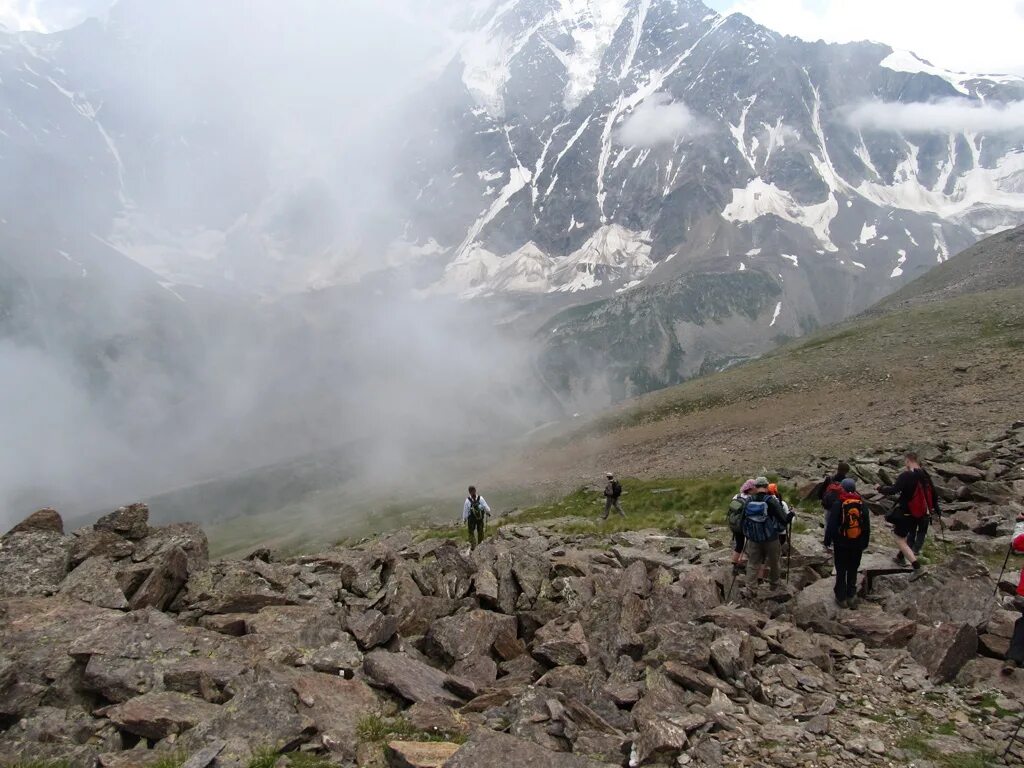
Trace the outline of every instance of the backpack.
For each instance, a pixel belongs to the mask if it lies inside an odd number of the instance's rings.
[[[865,514],[863,500],[859,494],[845,492],[840,496],[841,508],[841,513],[839,534],[841,539],[851,543],[860,541],[866,533],[866,528],[864,518]]]
[[[771,515],[767,501],[750,499],[744,503],[742,530],[745,537],[755,543],[763,543],[769,541],[778,536],[779,532],[778,523],[773,515]]]
[[[822,507],[826,510],[830,509],[835,499],[839,497],[843,492],[841,482],[832,477],[827,480],[826,487],[822,495],[821,500]]]
[[[622,493],[622,487],[618,480],[612,480],[612,498],[616,499],[620,497]]]
[[[934,509],[934,491],[931,483],[926,474],[922,471],[916,472],[917,478],[917,485],[909,502],[907,510],[910,516],[915,519],[921,519],[931,514]]]
[[[478,496],[475,500],[468,497],[467,498],[470,503],[470,518],[477,522],[484,520],[485,512],[481,504],[481,497]]]
[[[742,528],[744,516],[744,510],[747,497],[737,493],[730,502],[727,515],[727,519],[730,530],[735,534],[743,534]]]

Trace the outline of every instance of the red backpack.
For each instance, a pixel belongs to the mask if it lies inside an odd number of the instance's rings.
[[[908,511],[911,517],[915,519],[921,519],[931,514],[935,508],[934,499],[934,490],[932,485],[926,474],[923,471],[915,472],[917,476],[917,485],[911,498],[908,505]]]

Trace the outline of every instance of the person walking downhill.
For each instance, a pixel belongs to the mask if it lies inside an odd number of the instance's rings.
[[[609,516],[611,509],[615,509],[622,518],[626,517],[620,505],[619,500],[622,493],[622,486],[614,477],[613,473],[610,472],[606,474],[606,485],[604,490],[605,504],[602,520],[607,520]]]
[[[892,524],[899,550],[894,561],[901,566],[908,563],[915,569],[921,568],[917,558],[924,547],[931,515],[941,515],[932,479],[921,466],[918,455],[909,451],[905,456],[905,469],[891,486],[876,485],[877,492],[886,496],[898,496],[896,507],[885,519]]]
[[[1016,620],[1011,640],[1006,654],[1003,669],[1003,674],[1012,674],[1015,667],[1024,667],[1024,569],[1022,569],[1020,575],[1013,603],[1014,608],[1021,612],[1021,617]],[[1018,555],[1024,555],[1024,512],[1017,516],[1008,552]]]
[[[855,479],[847,477],[841,482],[841,490],[827,514],[823,545],[832,552],[835,570],[834,600],[840,607],[853,609],[857,608],[857,577],[863,553],[870,541],[870,516],[863,499],[856,489]]]
[[[486,517],[490,515],[491,511],[485,499],[479,495],[475,486],[469,486],[468,495],[464,503],[462,516],[463,522],[467,524],[469,541],[471,550],[476,548],[478,544],[482,543],[485,535],[485,525]]]
[[[737,494],[731,499],[728,514],[728,521],[733,538],[732,563],[734,567],[740,566],[747,560],[744,554],[745,546],[745,539],[742,528],[745,504],[756,488],[755,479],[751,478],[744,482]]]
[[[781,548],[779,537],[789,524],[790,518],[786,516],[779,500],[768,492],[769,480],[765,477],[758,477],[755,481],[755,492],[745,503],[742,530],[745,537],[748,558],[746,576],[748,589],[755,589],[762,564],[767,564],[770,587],[775,588],[779,585],[781,571]]]

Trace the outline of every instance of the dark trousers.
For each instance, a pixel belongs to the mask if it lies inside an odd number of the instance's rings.
[[[620,506],[618,497],[605,496],[605,507],[602,519],[607,519],[610,512],[613,508],[618,512],[620,516],[624,518],[625,516],[624,512]]]
[[[1010,645],[1005,660],[1015,662],[1019,667],[1024,666],[1024,615],[1016,621]]]
[[[468,532],[468,536],[471,548],[475,549],[476,546],[483,541],[485,534],[485,518],[476,519],[471,515],[467,520]]]
[[[837,601],[844,601],[856,596],[857,586],[857,577],[862,557],[863,551],[855,548],[843,549],[837,546],[834,550],[835,582],[834,593]]]

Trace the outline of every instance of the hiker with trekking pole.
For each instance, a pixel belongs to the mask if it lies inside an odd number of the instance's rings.
[[[781,574],[781,552],[780,535],[788,528],[794,513],[786,514],[779,499],[769,492],[769,480],[764,476],[756,478],[754,492],[745,503],[743,508],[742,531],[746,541],[747,560],[746,579],[747,588],[752,590],[757,587],[762,565],[767,567],[769,584],[773,589],[778,587]]]
[[[920,568],[918,557],[923,549],[931,517],[936,517],[941,524],[941,514],[933,482],[928,474],[921,466],[918,455],[909,451],[905,456],[905,469],[891,486],[877,485],[876,491],[885,496],[898,496],[896,505],[884,519],[892,526],[899,550],[894,561],[899,565],[910,564],[915,571]]]
[[[785,579],[787,584],[789,584],[792,549],[792,532],[793,522],[796,515],[782,496],[776,483],[770,483],[768,487],[769,493],[777,498],[781,505],[784,513],[789,522],[784,533],[780,533],[780,545],[785,549],[786,555],[786,572]],[[764,578],[763,568],[759,577]]]
[[[1013,607],[1021,612],[1022,616],[1016,620],[1012,637],[1005,659],[1003,674],[1011,674],[1015,667],[1024,667],[1024,569],[1022,569],[1019,578],[1013,603]],[[996,593],[998,594],[1000,582],[1005,571],[1011,554],[1024,555],[1024,511],[1017,516],[1014,529],[1006,555],[996,583]]]

